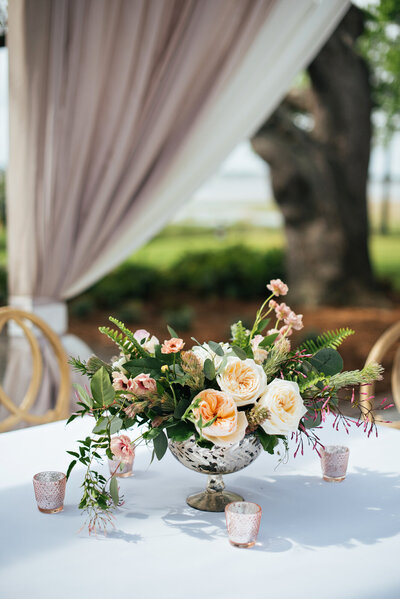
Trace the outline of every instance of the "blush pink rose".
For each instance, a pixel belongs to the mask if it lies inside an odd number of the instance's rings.
[[[122,372],[118,371],[114,371],[113,373],[112,371],[113,382],[112,384],[115,390],[124,390],[128,389],[129,384],[129,380],[128,379]]]
[[[111,439],[110,448],[115,458],[124,462],[129,461],[134,457],[135,453],[134,446],[133,446],[129,437],[125,435],[121,435]]]
[[[141,373],[133,379],[129,379],[128,384],[128,389],[133,393],[138,396],[145,395],[149,393],[155,393],[157,390],[157,385],[155,380],[147,374]]]
[[[288,292],[288,286],[279,279],[274,279],[270,281],[270,282],[267,286],[268,289],[273,292],[275,296],[286,295]]]
[[[185,344],[182,339],[178,338],[172,338],[168,340],[165,340],[161,348],[161,352],[164,354],[176,353],[182,350]]]

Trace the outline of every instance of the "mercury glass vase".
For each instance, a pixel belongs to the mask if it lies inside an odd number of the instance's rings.
[[[199,510],[215,512],[222,512],[230,502],[243,501],[243,497],[230,491],[226,490],[222,475],[233,473],[239,471],[248,466],[258,457],[262,450],[261,442],[255,434],[248,434],[240,442],[228,447],[222,447],[214,446],[210,449],[198,447],[194,436],[183,442],[169,441],[169,449],[176,459],[186,467],[197,472],[208,475],[207,485],[205,491],[188,496],[186,500],[189,506]]]

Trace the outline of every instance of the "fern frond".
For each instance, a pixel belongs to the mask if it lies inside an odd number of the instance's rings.
[[[99,331],[103,334],[110,338],[120,349],[122,353],[126,354],[130,354],[136,350],[136,348],[132,342],[124,335],[120,332],[115,330],[108,327],[99,327]]]
[[[89,370],[86,363],[83,361],[78,357],[77,358],[70,356],[68,362],[70,364],[74,371],[78,372],[84,375],[88,375],[89,374]]]
[[[323,373],[319,373],[315,371],[312,371],[306,379],[299,380],[297,381],[299,386],[300,393],[301,393],[308,389],[315,386],[317,383],[326,381],[326,377]]]
[[[305,349],[309,351],[313,354],[324,348],[328,348],[337,349],[346,338],[354,334],[355,331],[347,327],[345,328],[341,328],[334,331],[326,331],[320,335],[315,339],[306,340],[303,344],[300,345],[299,349]]]
[[[118,327],[121,331],[132,344],[136,350],[139,355],[143,357],[148,357],[149,355],[147,351],[143,348],[134,336],[134,334],[127,328],[123,322],[113,317],[109,317],[109,320]]]

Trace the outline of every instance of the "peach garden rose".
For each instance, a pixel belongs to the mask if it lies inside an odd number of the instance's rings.
[[[230,395],[235,401],[237,406],[244,406],[255,402],[264,392],[267,386],[267,377],[261,365],[256,364],[254,360],[249,358],[244,360],[234,357],[228,358],[227,364],[222,373],[216,376],[218,384],[222,390]]]
[[[274,379],[268,386],[265,392],[257,403],[257,405],[267,408],[269,415],[268,419],[261,425],[267,434],[274,435],[279,435],[294,432],[298,429],[300,419],[304,416],[307,411],[300,393],[299,388],[297,383],[280,379]]]
[[[193,401],[200,400],[198,407],[193,410],[193,415],[198,422],[201,416],[203,425],[217,417],[214,423],[207,427],[200,429],[196,423],[196,428],[204,438],[208,439],[216,445],[226,447],[238,442],[243,438],[248,424],[246,416],[244,412],[238,412],[235,402],[232,397],[225,393],[214,389],[205,389],[198,394]]]

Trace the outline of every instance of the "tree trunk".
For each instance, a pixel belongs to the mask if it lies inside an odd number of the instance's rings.
[[[374,285],[368,250],[368,226],[366,192],[371,134],[370,118],[372,106],[367,66],[355,50],[356,41],[363,30],[363,15],[359,9],[352,7],[329,40],[308,68],[310,87],[288,95],[274,114],[252,138],[253,149],[270,165],[274,195],[284,217],[288,248],[287,257],[288,280],[291,286],[291,294],[295,302],[312,304],[369,303],[375,298]]]

